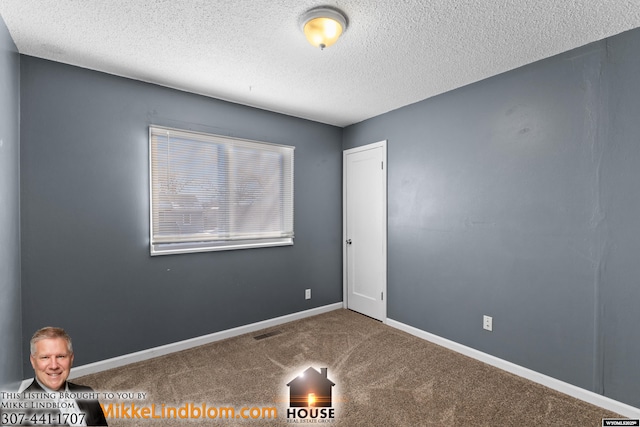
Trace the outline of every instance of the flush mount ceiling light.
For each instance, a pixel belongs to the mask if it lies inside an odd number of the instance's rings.
[[[312,9],[306,12],[301,18],[301,24],[302,30],[310,44],[321,49],[328,47],[334,44],[346,29],[347,25],[347,20],[344,14],[336,9],[324,6]]]

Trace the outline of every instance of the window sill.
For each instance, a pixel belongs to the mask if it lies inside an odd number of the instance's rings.
[[[277,239],[247,240],[241,241],[199,242],[181,243],[150,244],[150,252],[151,256],[190,253],[233,250],[244,249],[282,246],[289,246],[293,245],[293,238],[281,238]]]

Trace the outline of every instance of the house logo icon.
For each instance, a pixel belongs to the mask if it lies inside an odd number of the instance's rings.
[[[332,408],[332,388],[336,385],[327,376],[327,368],[321,368],[319,373],[314,367],[309,367],[301,374],[287,384],[289,388],[289,394],[290,408],[287,412],[287,418],[334,418],[334,408]]]

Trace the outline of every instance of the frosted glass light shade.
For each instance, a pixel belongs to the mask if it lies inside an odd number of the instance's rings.
[[[302,16],[302,29],[307,39],[311,45],[323,49],[334,44],[345,30],[347,25],[346,17],[338,11],[333,9],[323,7],[310,10]]]

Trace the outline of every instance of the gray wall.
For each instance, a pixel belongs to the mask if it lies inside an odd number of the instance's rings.
[[[602,334],[601,343],[605,394],[615,399],[627,402],[640,408],[640,326],[640,191],[640,30],[635,30],[610,40],[607,51],[609,70],[606,82],[609,86],[607,109],[607,147],[602,154],[602,185],[601,192],[603,240],[601,246],[602,258],[601,271],[602,277],[600,313]]]
[[[21,64],[22,208],[22,267],[24,344],[35,329],[51,323],[66,328],[74,340],[76,366],[341,301],[342,297],[341,240],[341,128],[329,126],[39,59],[23,56]],[[149,257],[149,232],[148,126],[152,124],[176,127],[295,146],[295,246]],[[304,300],[304,288],[312,288],[312,300]],[[32,370],[25,361],[25,375]]]
[[[20,186],[19,181],[20,139],[19,126],[20,62],[19,55],[4,22],[0,16],[0,334],[2,341],[0,348],[0,389],[11,389],[22,377],[22,356],[20,274]]]
[[[343,149],[388,139],[388,317],[621,401],[640,407],[640,309],[640,263],[637,258],[640,251],[640,119],[640,30],[635,30],[468,86],[383,115],[344,129]],[[481,321],[483,313],[494,317],[494,332],[482,331]]]

